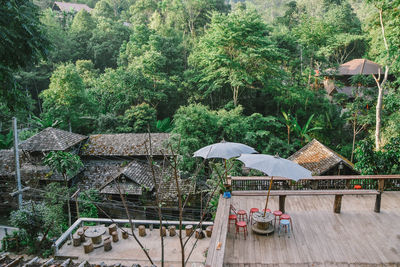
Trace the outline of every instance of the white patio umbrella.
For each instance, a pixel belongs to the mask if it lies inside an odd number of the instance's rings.
[[[193,157],[201,157],[205,159],[220,158],[224,159],[225,167],[225,173],[227,177],[226,160],[231,158],[238,157],[242,154],[247,153],[245,154],[258,153],[255,149],[251,147],[241,143],[227,142],[223,140],[219,143],[211,144],[200,149],[195,152],[194,153]]]
[[[275,156],[262,154],[242,154],[238,159],[244,163],[246,167],[253,169],[258,170],[272,177],[270,182],[265,206],[264,217],[268,204],[269,196],[273,181],[273,176],[278,176],[288,178],[297,181],[301,179],[308,178],[312,177],[311,172],[298,164],[292,161]]]

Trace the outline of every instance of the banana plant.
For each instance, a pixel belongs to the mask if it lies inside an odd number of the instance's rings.
[[[11,130],[6,134],[0,134],[0,149],[7,149],[11,147],[13,143],[13,131]]]
[[[314,114],[312,114],[309,118],[306,123],[303,127],[300,126],[296,119],[293,119],[294,125],[294,129],[295,131],[299,136],[301,140],[301,144],[303,145],[305,140],[308,142],[311,141],[311,137],[308,135],[312,132],[323,129],[322,127],[316,127],[310,128],[311,122],[314,116]]]

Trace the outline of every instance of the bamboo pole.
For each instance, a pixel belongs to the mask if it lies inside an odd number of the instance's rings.
[[[265,207],[263,217],[267,216],[266,215],[266,212],[268,204],[270,193],[272,186],[273,180],[273,176],[271,176],[271,180],[270,182],[268,191],[267,196]]]

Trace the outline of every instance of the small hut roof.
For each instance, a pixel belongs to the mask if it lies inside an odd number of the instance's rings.
[[[58,7],[60,11],[62,11],[69,12],[73,10],[77,12],[78,12],[83,9],[87,11],[87,12],[91,12],[92,10],[92,8],[91,8],[85,4],[74,3],[60,2],[54,2],[54,5]]]
[[[354,59],[352,60],[347,62],[339,66],[337,73],[335,69],[329,69],[325,71],[328,73],[334,74],[342,76],[347,75],[349,76],[354,75],[362,75],[379,74],[379,73],[383,74],[381,65],[366,59]]]
[[[148,134],[129,133],[125,134],[98,134],[89,136],[88,142],[84,146],[82,150],[82,155],[87,156],[144,156],[149,155],[147,151],[150,147],[149,137]],[[152,154],[156,156],[161,156],[165,144],[170,136],[168,133],[152,133],[151,138]]]
[[[319,140],[314,139],[313,140],[289,157],[288,159],[293,161],[297,163],[305,168],[309,170],[315,175],[322,175],[333,167],[342,162],[346,165],[351,169],[354,170],[354,165],[349,160],[335,152],[318,141]]]
[[[141,188],[144,187],[150,191],[154,189],[154,185],[153,178],[150,166],[146,163],[137,160],[133,160],[117,175],[111,177],[100,187],[100,191],[104,193],[113,194],[118,194],[118,191],[114,182],[116,178],[117,180],[126,177],[125,182],[119,181],[119,185],[125,189],[127,194],[141,194],[142,190]],[[159,168],[155,166],[156,179],[159,179]]]
[[[19,145],[19,148],[28,151],[42,151],[40,152],[49,151],[64,151],[73,146],[86,139],[87,139],[87,136],[81,135],[50,127],[48,127],[42,131],[26,140]]]
[[[14,154],[13,150],[0,150],[0,176],[9,176],[14,175],[15,167],[14,158]]]

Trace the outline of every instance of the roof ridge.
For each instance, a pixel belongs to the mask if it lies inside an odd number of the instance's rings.
[[[64,150],[63,146],[63,142],[62,144],[60,139],[59,141],[59,137],[56,133],[56,129],[51,127],[49,127],[51,131],[51,133],[53,136],[55,140],[59,146],[60,149],[63,150]]]

